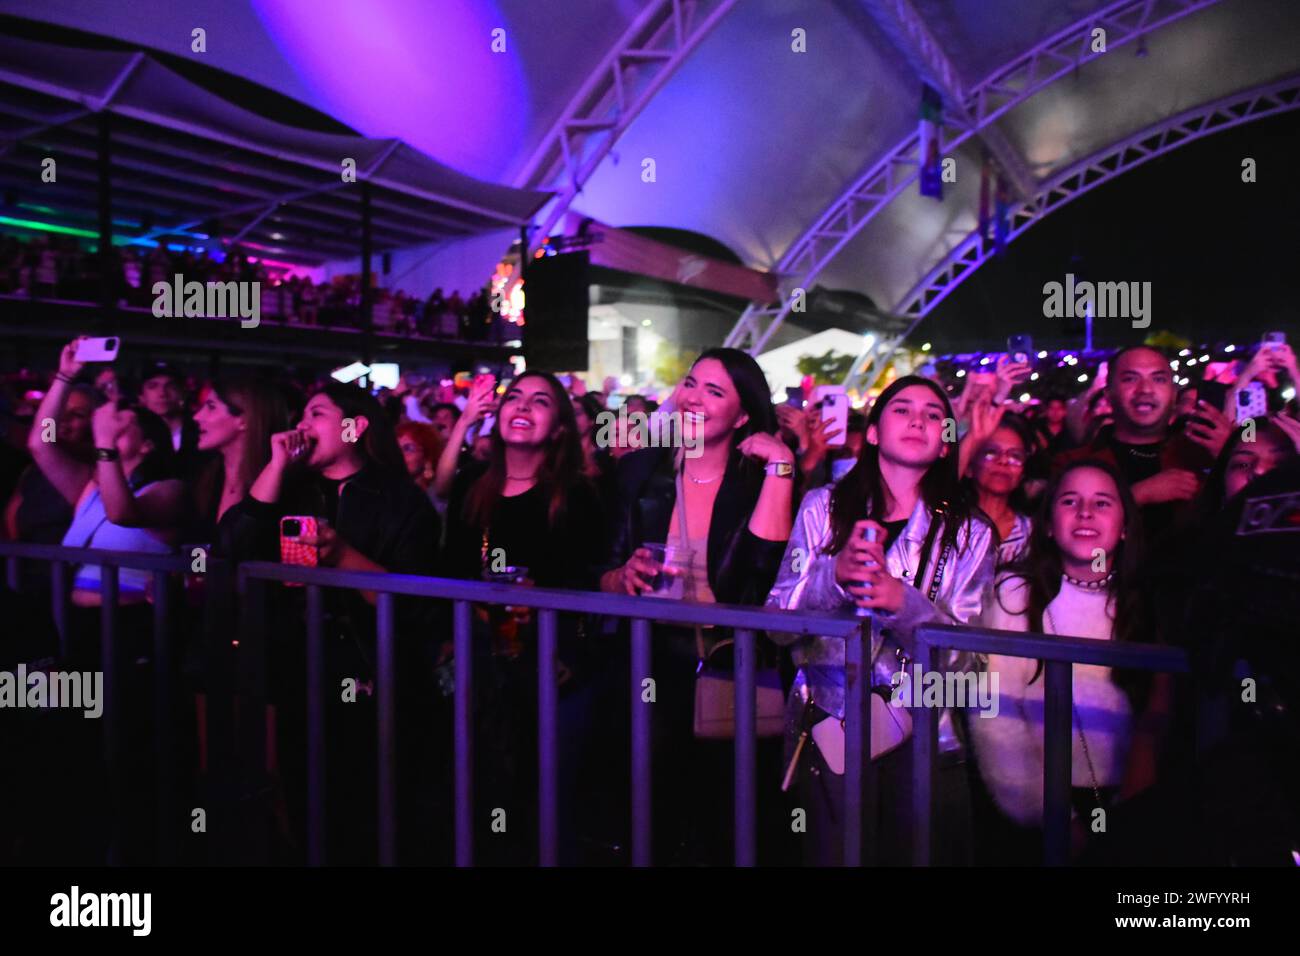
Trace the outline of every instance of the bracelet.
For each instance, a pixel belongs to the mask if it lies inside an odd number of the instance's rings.
[[[100,462],[111,462],[118,461],[120,457],[119,451],[115,448],[95,448],[95,454],[96,460]]]
[[[74,381],[73,379],[60,373],[56,373],[54,377],[56,381],[57,380],[69,385],[73,385]]]

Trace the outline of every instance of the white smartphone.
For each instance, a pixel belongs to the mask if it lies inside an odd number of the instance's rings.
[[[1248,419],[1262,418],[1267,415],[1267,397],[1264,385],[1258,381],[1248,383],[1244,388],[1237,392],[1236,406],[1234,410],[1236,424],[1242,424]]]
[[[814,402],[821,408],[821,420],[834,420],[833,430],[837,428],[839,433],[828,442],[829,446],[835,447],[845,445],[847,436],[848,399],[843,385],[823,385],[816,388],[814,392]]]
[[[120,339],[116,337],[99,337],[97,338],[87,338],[81,341],[77,349],[75,357],[78,362],[110,362],[115,361],[120,347]]]

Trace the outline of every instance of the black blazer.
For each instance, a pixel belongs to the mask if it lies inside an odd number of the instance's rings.
[[[707,563],[709,586],[720,603],[763,604],[775,580],[787,542],[761,540],[748,529],[748,522],[757,503],[764,476],[760,470],[735,453],[729,461],[713,509],[708,538]],[[642,543],[666,541],[676,498],[674,451],[669,448],[646,448],[627,454],[618,465],[611,546],[606,568],[620,567]]]

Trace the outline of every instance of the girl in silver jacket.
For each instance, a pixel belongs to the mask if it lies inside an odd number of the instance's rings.
[[[866,443],[855,467],[835,485],[814,489],[803,498],[768,606],[829,611],[859,609],[874,616],[872,651],[873,684],[888,686],[901,658],[913,658],[912,631],[922,623],[967,623],[976,618],[994,569],[994,539],[989,525],[974,515],[958,484],[953,413],[943,389],[927,379],[909,375],[889,385],[869,413]],[[808,812],[808,861],[828,866],[842,859],[843,781],[843,720],[845,716],[844,639],[773,634],[778,643],[799,642],[793,652],[799,668],[788,705],[792,733],[798,733],[809,697],[813,745],[805,748],[797,769],[803,808]],[[911,729],[904,709],[885,708],[894,725],[873,718],[873,753],[881,754],[877,760],[881,814],[877,826],[877,863],[910,863],[910,747],[899,746]],[[969,860],[969,795],[950,714],[945,712],[940,723],[941,767],[938,784],[938,830],[933,844],[951,863]],[[948,669],[966,667],[966,656],[953,654],[946,662]],[[893,739],[883,742],[880,731],[892,731]],[[865,540],[867,529],[874,529],[875,541]]]

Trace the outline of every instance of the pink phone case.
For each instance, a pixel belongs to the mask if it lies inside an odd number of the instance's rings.
[[[300,534],[316,535],[318,531],[317,519],[312,516],[286,516],[281,519],[280,543],[281,563],[312,567],[318,566],[319,558],[317,547],[299,543],[298,536],[290,537],[284,533],[284,521],[296,520],[301,523]],[[285,582],[286,586],[304,586],[299,582]]]

